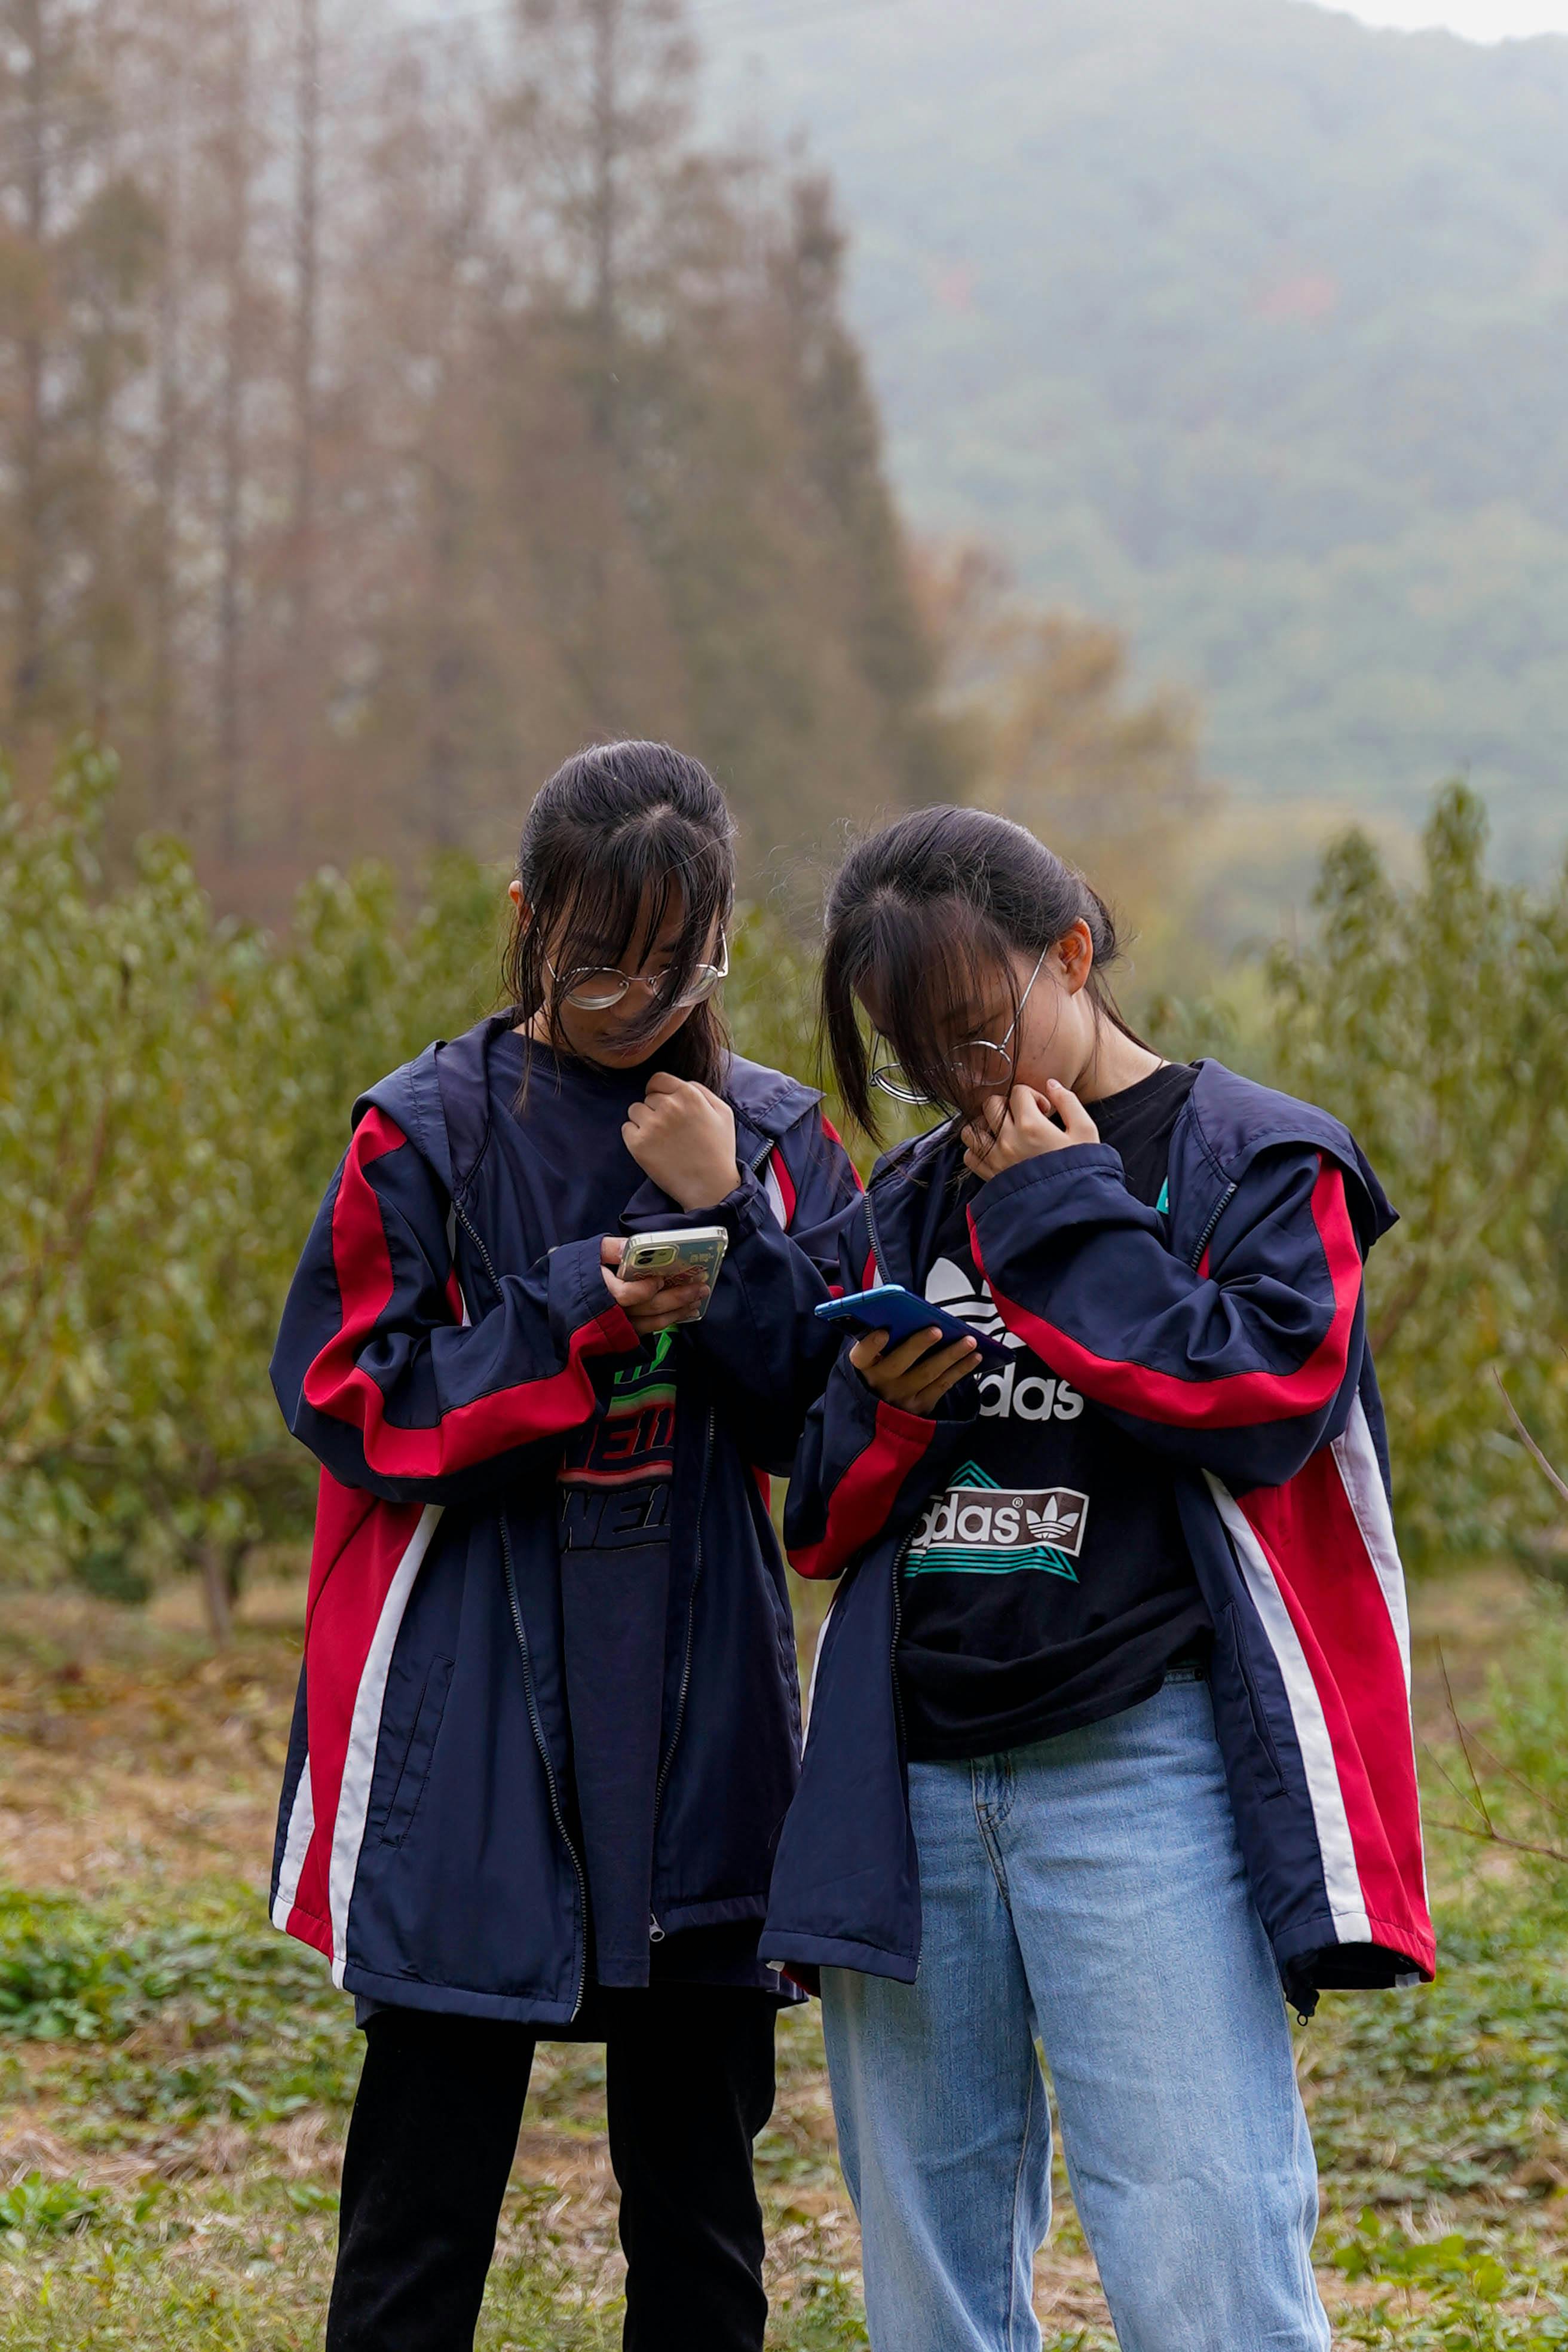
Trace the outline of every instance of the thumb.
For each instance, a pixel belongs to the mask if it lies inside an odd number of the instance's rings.
[[[1047,1083],[1051,1106],[1060,1117],[1065,1133],[1072,1141],[1092,1141],[1098,1139],[1098,1129],[1086,1108],[1073,1091],[1060,1082],[1053,1080]]]

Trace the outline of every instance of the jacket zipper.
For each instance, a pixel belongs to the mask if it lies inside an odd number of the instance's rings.
[[[893,1626],[889,1657],[889,1666],[896,1727],[901,1758],[906,1757],[907,1737],[897,1664],[897,1652],[900,1636],[902,1610],[901,1574],[914,1536],[912,1528],[900,1545],[893,1564]]]
[[[584,1867],[566,1825],[553,1769],[536,1705],[530,1651],[520,1606],[505,1509],[499,1514],[509,1599],[523,1671],[526,1699],[533,1734],[544,1769],[552,1812],[558,1832],[572,1862],[577,1883],[579,1903],[578,1916],[579,1971],[572,2014],[574,2020],[583,2003],[587,1967],[587,1888]]]
[[[1196,1243],[1191,1252],[1189,1263],[1195,1272],[1222,1215],[1238,1189],[1237,1183],[1233,1181],[1226,1186]]]
[[[686,1646],[675,1726],[656,1784],[653,1828],[656,1841],[664,1794],[683,1728],[691,1673],[696,1600],[703,1567],[702,1518],[714,1433],[715,1413],[710,1406],[705,1427],[704,1457],[699,1492],[697,1528],[697,1561],[689,1604]],[[768,1139],[754,1159],[744,1165],[754,1179],[778,1147],[773,1139]],[[651,1910],[649,1916],[649,1942],[655,1945],[664,1942],[667,1932]]]
[[[689,1601],[685,1651],[674,1727],[656,1782],[653,1827],[656,1844],[662,1802],[684,1726],[692,1667],[696,1603],[703,1569],[702,1514],[705,1502],[715,1428],[715,1410],[710,1404],[705,1421],[703,1461],[698,1497],[696,1565]],[[656,1916],[650,1914],[650,1942],[663,1941],[665,1932]]]
[[[868,1235],[877,1271],[882,1278],[886,1279],[886,1266],[877,1229],[875,1211],[873,1207],[871,1188],[868,1186],[864,1196]]]
[[[531,1729],[544,1769],[552,1816],[572,1864],[578,1890],[579,1968],[572,2017],[576,2018],[584,1996],[587,1964],[587,1887],[584,1867],[566,1824],[556,1780],[537,1706],[531,1669],[531,1659],[521,1613],[505,1507],[498,1511],[510,1607],[523,1672],[525,1696]],[[453,1201],[454,1213],[471,1239],[498,1300],[503,1294],[486,1244],[459,1202]]]
[[[901,1576],[915,1530],[911,1528],[897,1549],[892,1568],[892,1633],[889,1653],[889,1670],[897,1732],[901,1757],[907,1748],[907,1734],[897,1664],[897,1653],[901,1633],[902,1604]],[[877,1225],[870,1187],[865,1194],[868,1231],[878,1274],[886,1280],[887,1271]]]
[[[454,1214],[472,1241],[498,1300],[503,1296],[500,1284],[486,1245],[460,1202],[455,1197],[452,1203]]]

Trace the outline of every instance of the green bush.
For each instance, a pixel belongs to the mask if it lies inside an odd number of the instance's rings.
[[[384,866],[317,874],[302,889],[280,938],[216,919],[181,844],[146,840],[129,876],[104,870],[102,825],[117,782],[113,759],[84,740],[65,758],[46,807],[26,817],[0,772],[0,1536],[11,1559],[48,1576],[62,1559],[97,1594],[133,1601],[171,1565],[202,1574],[215,1631],[221,1633],[247,1558],[258,1543],[305,1536],[315,1486],[311,1464],[283,1434],[266,1372],[280,1303],[321,1195],[343,1149],[354,1096],[437,1035],[454,1034],[496,1002],[504,877],[460,853],[437,857],[413,906]],[[781,923],[758,910],[742,910],[729,1004],[742,1050],[796,1068],[812,1063],[809,963]]]
[[[1439,794],[1424,837],[1422,875],[1400,887],[1370,839],[1353,831],[1327,851],[1313,901],[1318,921],[1300,943],[1278,946],[1264,965],[1265,1000],[1245,1024],[1226,1003],[1157,1008],[1155,1019],[1174,1051],[1213,1051],[1342,1117],[1372,1160],[1401,1217],[1369,1265],[1368,1318],[1387,1408],[1400,1533],[1412,1560],[1503,1550],[1550,1565],[1554,1500],[1519,1447],[1495,1382],[1499,1377],[1548,1451],[1568,1454],[1568,871],[1532,889],[1500,885],[1487,876],[1485,812],[1473,792],[1456,784]]]
[[[451,1034],[495,1001],[502,876],[459,854],[437,859],[412,905],[385,867],[314,877],[279,938],[216,919],[179,843],[145,840],[130,873],[107,873],[101,846],[114,761],[86,741],[68,754],[45,808],[26,817],[0,775],[0,1538],[10,1570],[55,1575],[62,1559],[96,1593],[133,1601],[172,1566],[200,1572],[216,1633],[256,1546],[305,1536],[314,1488],[311,1465],[282,1433],[266,1370],[282,1295],[316,1206],[342,1149],[355,1093],[437,1034]],[[1378,1166],[1405,1220],[1373,1258],[1369,1307],[1388,1401],[1402,1527],[1416,1556],[1502,1547],[1541,1557],[1551,1497],[1524,1463],[1490,1378],[1497,1371],[1548,1449],[1568,1456],[1568,1358],[1562,1347],[1568,1230],[1568,884],[1532,893],[1488,881],[1479,805],[1458,787],[1437,803],[1419,887],[1398,889],[1367,841],[1352,835],[1325,860],[1313,938],[1272,958],[1267,976],[1271,1024],[1252,1066],[1345,1116]],[[726,1004],[742,1050],[810,1076],[816,1065],[812,954],[774,914],[753,908],[737,926]],[[1221,1049],[1248,1056],[1212,1009],[1166,1019],[1168,1032],[1221,1034]]]
[[[468,858],[437,860],[412,912],[384,868],[318,876],[301,893],[290,931],[280,941],[216,919],[180,844],[145,841],[131,876],[107,876],[100,860],[104,814],[116,781],[112,760],[83,742],[65,759],[47,808],[26,820],[0,777],[0,1530],[12,1558],[48,1572],[64,1558],[93,1591],[134,1600],[168,1564],[199,1570],[220,1633],[247,1555],[258,1542],[303,1535],[315,1486],[308,1461],[282,1433],[265,1371],[280,1303],[318,1200],[342,1150],[353,1095],[390,1066],[482,1006],[493,970],[498,881]]]

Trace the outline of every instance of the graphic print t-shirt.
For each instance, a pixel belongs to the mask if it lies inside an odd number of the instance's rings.
[[[608,1987],[648,1983],[651,1877],[669,1595],[669,1512],[677,1406],[673,1334],[664,1334],[637,1356],[596,1360],[590,1367],[604,1412],[566,1442],[557,1475],[561,1600],[567,1702],[572,1731],[576,1824],[588,1885],[595,1982]],[[536,1193],[534,1229],[555,1233],[559,1244],[618,1230],[622,1211],[645,1180],[621,1139],[626,1107],[639,1097],[651,1069],[605,1072],[535,1046],[521,1107],[515,1102],[526,1059],[522,1041],[509,1034],[492,1049],[491,1068],[506,1114],[494,1129],[516,1182]]]
[[[1110,1716],[1152,1694],[1173,1662],[1200,1654],[1209,1626],[1179,1521],[1172,1473],[1160,1456],[1138,1444],[1005,1330],[972,1255],[966,1212],[979,1187],[967,1176],[952,1192],[923,1294],[1004,1341],[1010,1360],[980,1376],[980,1413],[969,1452],[943,1493],[931,1497],[904,1559],[898,1667],[909,1754],[914,1760],[973,1758],[1030,1742]],[[1176,1064],[1091,1107],[1102,1139],[1121,1150],[1129,1188],[1152,1206],[1162,1195],[1172,1130],[1196,1072]]]

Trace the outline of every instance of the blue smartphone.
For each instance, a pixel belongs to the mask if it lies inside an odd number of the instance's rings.
[[[886,1284],[817,1305],[816,1316],[828,1322],[844,1322],[863,1332],[888,1330],[891,1344],[934,1327],[949,1340],[968,1337],[977,1339],[979,1357],[988,1362],[1006,1363],[1010,1352],[1000,1343],[963,1318],[900,1285]]]

